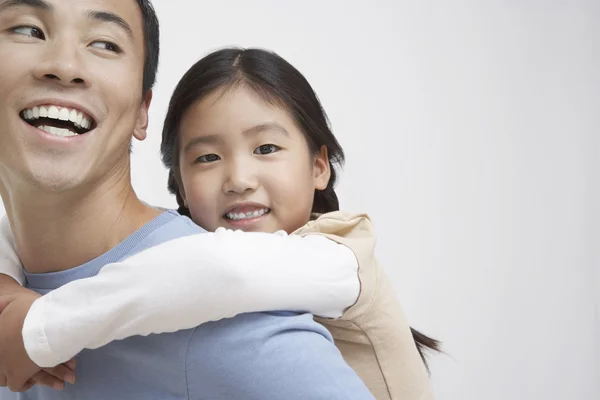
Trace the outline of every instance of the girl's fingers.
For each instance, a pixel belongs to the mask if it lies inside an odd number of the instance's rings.
[[[29,385],[31,381],[31,383],[38,385],[46,386],[58,390],[62,390],[64,387],[64,382],[52,375],[44,371],[40,371],[29,380],[26,385]]]
[[[61,364],[57,366],[52,368],[44,368],[43,371],[52,376],[56,378],[62,382],[67,382],[71,384],[75,384],[75,373],[64,364]]]

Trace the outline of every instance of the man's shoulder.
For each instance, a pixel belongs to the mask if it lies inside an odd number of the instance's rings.
[[[206,230],[197,225],[189,218],[180,214],[173,210],[166,210],[156,219],[160,222],[154,227],[149,224],[148,229],[152,231],[147,235],[129,252],[128,256],[158,245],[165,242],[182,237],[200,233],[205,233]]]
[[[270,338],[274,335],[283,330],[291,331],[295,330],[306,331],[318,335],[324,340],[333,343],[333,338],[327,329],[314,321],[312,314],[283,311],[275,311],[271,312],[261,312],[240,314],[235,317],[207,323],[196,328],[192,338],[201,343],[210,340],[214,343],[229,344],[242,348],[245,347],[243,343],[257,340],[262,341],[266,338]],[[244,348],[243,352],[251,351],[253,349]]]
[[[241,314],[233,318],[208,323],[196,328],[187,347],[186,366],[188,390],[192,399],[196,393],[211,393],[214,399],[225,399],[234,398],[257,399],[284,398],[289,399],[372,399],[369,391],[351,368],[346,364],[327,329],[314,321],[312,315],[287,312]]]

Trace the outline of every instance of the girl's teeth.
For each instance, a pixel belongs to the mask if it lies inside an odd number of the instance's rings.
[[[232,220],[243,220],[248,219],[257,218],[263,215],[269,211],[269,209],[260,209],[262,210],[257,210],[253,212],[241,213],[228,213],[226,214],[227,218],[231,219]]]

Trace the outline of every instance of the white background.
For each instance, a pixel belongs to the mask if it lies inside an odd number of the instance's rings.
[[[186,68],[210,50],[228,45],[255,46],[275,50],[304,73],[321,98],[336,133],[347,153],[347,163],[338,191],[343,209],[370,213],[378,234],[378,254],[391,277],[412,325],[443,341],[447,354],[432,358],[432,378],[438,400],[600,399],[600,234],[599,230],[600,172],[600,1],[439,1],[435,2],[319,0],[287,1],[245,1],[153,0],[162,25],[162,57],[148,140],[134,145],[133,182],[141,198],[164,207],[176,205],[166,190],[166,173],[158,160],[161,126],[171,92]]]

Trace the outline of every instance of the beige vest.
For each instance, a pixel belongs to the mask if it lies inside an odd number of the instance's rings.
[[[345,360],[357,373],[373,394],[377,400],[433,400],[428,374],[418,352],[405,316],[397,300],[391,284],[374,256],[375,238],[371,222],[366,214],[351,214],[340,212],[334,212],[322,215],[301,228],[294,233],[301,235],[321,234],[351,249],[358,260],[361,289],[357,302],[345,312],[339,320],[315,318],[330,331]]]

